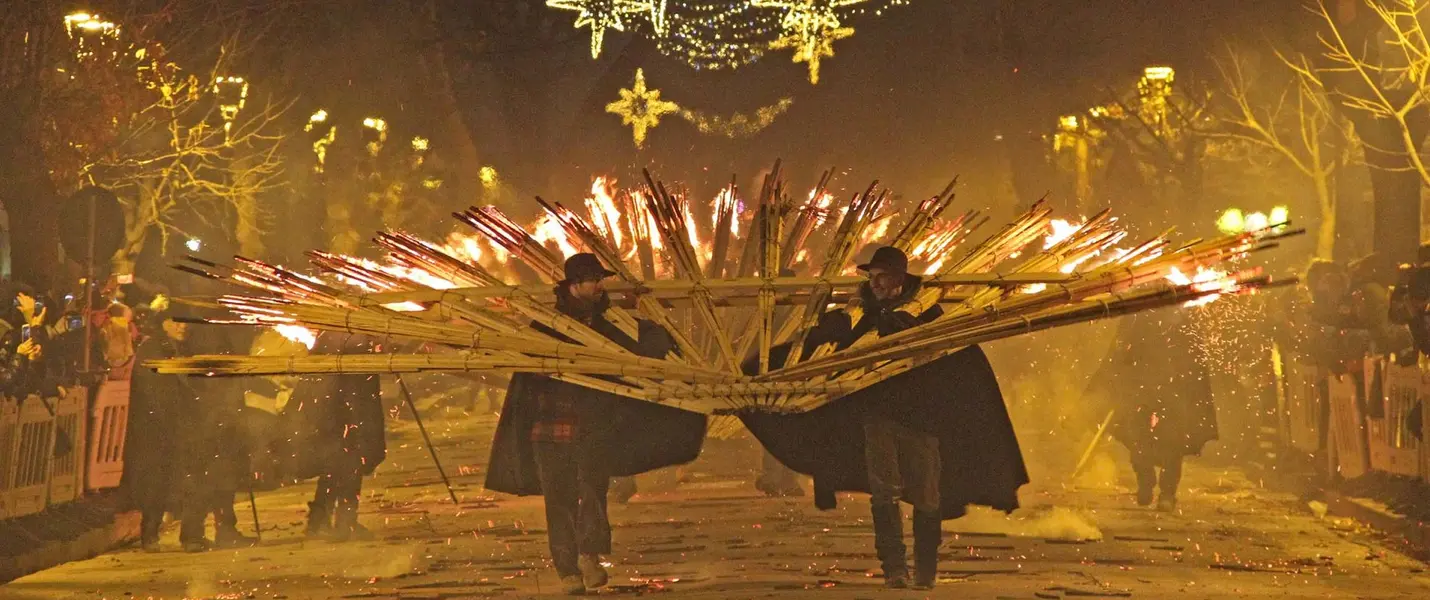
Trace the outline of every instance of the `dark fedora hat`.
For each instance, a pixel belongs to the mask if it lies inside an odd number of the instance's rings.
[[[899,273],[907,273],[909,261],[905,253],[892,246],[882,246],[877,249],[868,263],[856,266],[860,271],[867,271],[876,267],[882,268],[888,271]]]
[[[566,260],[564,266],[565,279],[560,283],[566,284],[576,282],[603,279],[617,274],[604,268],[597,256],[591,253],[579,253],[573,255]]]

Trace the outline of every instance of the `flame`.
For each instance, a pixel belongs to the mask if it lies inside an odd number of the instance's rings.
[[[300,325],[288,324],[272,325],[272,330],[279,334],[287,340],[304,345],[310,350],[314,348],[316,341],[316,334],[311,330]]]
[[[1176,267],[1172,267],[1166,276],[1167,280],[1176,285],[1189,286],[1196,292],[1214,292],[1183,303],[1187,307],[1193,307],[1203,305],[1216,300],[1223,294],[1237,291],[1239,287],[1235,278],[1230,276],[1227,272],[1198,266],[1195,275],[1189,277]]]
[[[878,217],[865,230],[860,240],[864,244],[869,244],[884,238],[887,233],[892,221],[892,214]]]
[[[1050,232],[1045,239],[1044,244],[1044,250],[1049,249],[1058,244],[1064,241],[1070,237],[1083,227],[1084,223],[1080,222],[1075,223],[1061,219],[1055,219],[1049,222]]]
[[[809,257],[809,252],[808,248],[800,248],[797,252],[794,258],[794,264],[801,264],[807,261]]]
[[[929,261],[930,263],[924,270],[925,275],[936,274],[942,267],[948,254],[959,242],[962,228],[958,223],[941,220],[936,220],[930,231],[915,245],[910,253],[911,258]]]
[[[832,194],[825,192],[817,197],[815,195],[818,190],[810,190],[808,201],[817,211],[815,225],[816,227],[821,226],[828,220],[831,215],[829,208],[834,199]],[[842,209],[841,215],[847,211],[847,206]]]
[[[694,214],[689,203],[682,202],[681,207],[690,244],[692,248],[697,250],[697,256],[708,253],[702,251],[709,249],[704,248],[699,236],[699,232]]]
[[[617,249],[623,246],[622,217],[613,197],[614,181],[603,176],[594,178],[591,188],[589,197],[584,200],[592,223],[599,233],[611,240]]]
[[[717,226],[721,214],[728,211],[732,214],[731,223],[731,233],[732,237],[739,237],[740,231],[740,208],[739,203],[735,196],[733,187],[727,187],[720,192],[715,199],[714,204],[715,208],[712,214],[711,222],[713,227]]]
[[[426,310],[426,307],[414,302],[408,302],[384,304],[383,307],[398,312],[421,312]]]
[[[566,232],[560,223],[548,213],[542,215],[532,227],[532,236],[537,242],[547,246],[553,243],[558,247],[563,257],[570,256],[579,252],[569,241]]]

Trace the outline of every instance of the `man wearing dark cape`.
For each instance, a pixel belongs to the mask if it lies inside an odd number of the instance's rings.
[[[485,487],[490,490],[519,495],[544,495],[551,559],[568,594],[581,594],[604,585],[608,579],[599,556],[612,551],[606,500],[611,477],[633,475],[694,460],[698,456],[707,425],[705,415],[618,396],[535,374],[513,375],[494,438]],[[668,332],[650,321],[639,321],[638,339],[633,339],[604,317],[610,303],[600,281],[614,274],[603,267],[595,255],[583,253],[571,256],[565,263],[565,279],[556,285],[557,309],[639,356],[662,358],[675,347]],[[531,327],[563,342],[573,343],[571,339],[535,322]]]
[[[380,376],[373,374],[341,374],[318,377],[306,377],[299,382],[285,411],[285,417],[291,429],[290,437],[298,478],[317,477],[314,498],[310,505],[307,535],[327,537],[335,541],[366,540],[374,537],[357,519],[363,477],[370,476],[386,458],[385,413],[382,405]],[[364,336],[326,332],[318,338],[319,350],[353,354],[375,352],[375,344]]]
[[[1029,481],[1022,456],[991,367],[980,348],[971,347],[928,363],[802,414],[746,412],[740,418],[773,456],[792,469],[814,477],[816,506],[832,510],[836,491],[871,492],[877,551],[890,587],[906,586],[907,570],[898,499],[914,505],[916,586],[927,587],[935,582],[942,520],[962,517],[971,503],[1008,511],[1018,508],[1016,490]],[[865,335],[885,335],[932,320],[940,314],[936,306],[925,309],[914,301],[922,279],[906,273],[907,259],[894,248],[881,248],[863,270],[881,278],[902,278],[892,296],[877,297],[870,283],[862,284],[856,305],[862,318],[852,323],[850,309],[826,314],[808,337],[803,351],[807,355],[826,342],[844,349]],[[780,365],[791,348],[787,344],[772,350],[771,362]]]
[[[1181,308],[1126,317],[1103,365],[1094,376],[1090,391],[1106,394],[1115,414],[1111,435],[1127,446],[1138,485],[1137,502],[1144,507],[1153,503],[1154,490],[1158,492],[1157,509],[1165,511],[1174,511],[1184,457],[1199,454],[1205,444],[1219,437],[1208,369],[1198,361],[1194,337],[1186,328],[1186,313]]]

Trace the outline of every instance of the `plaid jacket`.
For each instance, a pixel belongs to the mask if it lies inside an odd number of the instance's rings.
[[[578,429],[578,418],[574,399],[553,395],[543,395],[538,398],[538,412],[531,430],[531,442],[571,443],[576,440]]]

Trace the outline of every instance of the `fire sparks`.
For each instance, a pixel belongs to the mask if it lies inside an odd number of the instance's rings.
[[[1224,271],[1198,266],[1195,275],[1189,277],[1178,268],[1172,267],[1166,276],[1167,280],[1176,285],[1191,286],[1192,291],[1201,292],[1213,292],[1189,301],[1183,305],[1189,307],[1201,306],[1216,300],[1223,294],[1237,291],[1238,287],[1236,279]]]
[[[288,324],[279,324],[272,326],[273,331],[290,341],[304,345],[307,349],[312,350],[316,343],[316,334],[311,330],[300,325]]]
[[[827,192],[822,193],[816,199],[816,194],[819,190],[811,190],[809,196],[808,202],[817,210],[815,223],[816,227],[821,226],[828,220],[831,215],[829,208],[834,199],[833,195]],[[847,211],[847,207],[841,210]]]

